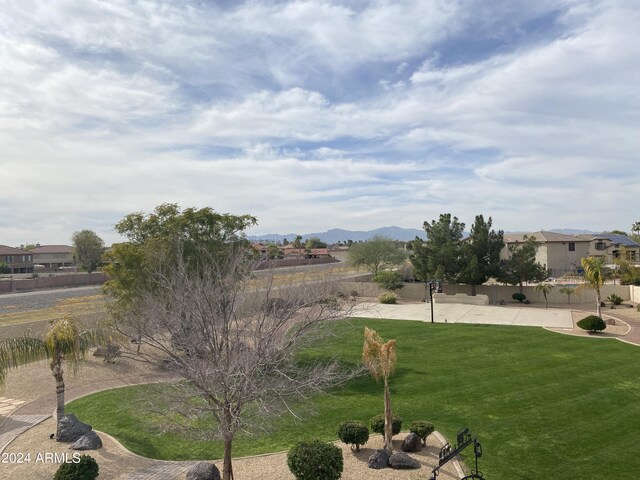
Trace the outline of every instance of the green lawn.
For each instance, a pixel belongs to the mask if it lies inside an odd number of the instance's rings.
[[[453,440],[460,427],[469,427],[482,443],[484,455],[480,460],[480,468],[489,480],[597,478],[615,479],[634,478],[640,469],[640,456],[636,453],[640,440],[640,349],[614,340],[597,340],[559,335],[536,328],[464,325],[359,319],[341,323],[340,332],[324,350],[314,350],[308,355],[321,355],[328,351],[336,353],[346,362],[358,363],[363,341],[362,331],[365,325],[377,330],[384,339],[396,338],[398,351],[398,369],[391,381],[394,411],[407,423],[416,419],[430,419],[441,433]],[[196,441],[157,431],[158,418],[141,412],[140,399],[155,386],[133,387],[100,393],[72,402],[67,408],[98,429],[112,434],[130,449],[142,455],[162,459],[221,458],[223,449],[219,442]],[[234,444],[234,457],[283,450],[299,439],[313,437],[334,440],[337,423],[349,419],[367,420],[382,410],[382,387],[369,378],[361,378],[340,391],[315,399],[316,414],[301,424],[285,417],[272,435],[256,438],[238,437]]]

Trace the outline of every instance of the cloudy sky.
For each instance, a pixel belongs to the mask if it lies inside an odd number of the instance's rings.
[[[129,212],[148,212],[163,202],[256,216],[260,224],[249,233],[302,233],[332,228],[367,229],[391,225],[420,228],[423,222],[449,211],[469,225],[477,213],[493,217],[495,227],[509,231],[559,228],[626,229],[640,218],[640,3],[626,0],[551,0],[297,1],[5,0],[0,11],[0,244],[68,243],[74,230],[93,229],[109,243],[117,240],[112,226]]]

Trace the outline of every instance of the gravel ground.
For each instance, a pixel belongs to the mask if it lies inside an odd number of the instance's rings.
[[[61,300],[97,295],[101,293],[101,287],[97,286],[82,287],[34,291],[28,292],[5,294],[0,295],[0,314],[5,313],[15,313],[38,309],[53,307]]]

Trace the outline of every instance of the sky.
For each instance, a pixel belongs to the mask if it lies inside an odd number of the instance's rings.
[[[253,214],[259,221],[249,234],[318,232],[333,228],[364,230],[393,225],[415,228],[448,212],[470,226],[476,214],[493,217],[493,227],[507,231],[571,228],[595,230],[628,229],[640,218],[640,2],[625,0],[541,0],[309,1],[4,0],[0,15],[0,244],[70,244],[73,232],[90,228],[109,243],[120,240],[112,227],[129,212],[151,212],[160,203],[176,203],[183,207],[211,207],[220,213]]]

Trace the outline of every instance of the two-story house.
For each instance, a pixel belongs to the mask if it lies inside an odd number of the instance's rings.
[[[21,273],[33,273],[34,262],[33,261],[33,254],[29,251],[15,248],[3,245],[0,245],[0,264],[4,264],[6,268],[6,273],[16,274]]]
[[[39,245],[29,251],[33,254],[33,260],[36,265],[42,265],[46,268],[52,270],[64,267],[70,267],[75,265],[75,248],[67,245]]]
[[[530,237],[534,237],[538,245],[536,255],[536,261],[546,267],[551,277],[558,277],[568,273],[577,273],[582,269],[581,264],[581,258],[588,256],[589,252],[590,240],[577,236],[561,234],[547,231],[540,231],[531,233],[505,234],[504,237],[505,246],[501,253],[501,258],[505,259],[509,258],[510,252],[508,246],[522,244],[525,240],[525,236]]]
[[[588,255],[596,257],[605,257],[605,264],[610,265],[614,264],[615,259],[618,258],[624,248],[628,260],[632,263],[640,263],[640,245],[625,235],[617,234],[604,233],[600,234],[589,234],[579,235],[579,237],[586,239],[590,241]]]

